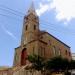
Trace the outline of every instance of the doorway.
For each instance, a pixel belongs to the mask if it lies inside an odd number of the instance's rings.
[[[21,53],[21,63],[22,67],[24,65],[26,65],[27,55],[27,50],[28,49],[24,48]]]

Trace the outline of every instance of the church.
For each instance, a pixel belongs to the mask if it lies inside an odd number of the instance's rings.
[[[47,59],[58,56],[60,56],[64,58],[68,58],[66,59],[70,60],[72,59],[71,55],[71,51],[69,46],[64,43],[57,38],[51,34],[45,31],[41,31],[39,27],[40,23],[39,25],[39,17],[38,17],[34,7],[34,4],[32,3],[27,13],[28,14],[24,16],[23,27],[22,31],[21,42],[20,47],[19,45],[16,49],[15,47],[15,51],[13,65],[11,68],[5,67],[1,68],[0,71],[0,75],[32,75],[28,70],[25,70],[26,65],[30,64],[29,63],[27,59],[28,55],[32,55],[34,54],[39,55],[44,58]],[[34,75],[37,75],[41,73],[39,72],[38,74],[35,70],[35,74]]]

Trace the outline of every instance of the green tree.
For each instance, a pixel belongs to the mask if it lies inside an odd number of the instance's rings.
[[[41,56],[37,55],[30,55],[29,54],[28,59],[32,64],[33,69],[40,71],[42,71],[44,66],[44,60]]]
[[[52,58],[47,61],[46,66],[47,69],[52,71],[57,72],[67,71],[69,62],[68,61],[67,59],[62,58],[60,56]]]
[[[70,63],[69,68],[70,70],[75,69],[75,60],[71,60]]]

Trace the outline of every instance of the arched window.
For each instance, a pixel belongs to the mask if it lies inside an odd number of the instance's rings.
[[[27,31],[28,27],[26,24],[26,29]]]
[[[36,30],[36,25],[34,25],[34,30]]]
[[[44,47],[40,47],[40,54],[41,56],[45,56],[45,48]]]
[[[61,51],[59,47],[58,51],[58,55],[61,55]]]
[[[71,53],[69,51],[69,56],[71,56]]]
[[[53,46],[53,51],[54,57],[56,54],[56,48],[57,47]]]
[[[67,55],[67,50],[65,50],[65,54]]]

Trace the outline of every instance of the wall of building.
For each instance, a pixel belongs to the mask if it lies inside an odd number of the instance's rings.
[[[20,47],[16,48],[15,47],[15,52],[14,57],[13,66],[20,66],[21,56],[21,52],[22,48]]]
[[[58,40],[56,39],[52,36],[47,33],[45,33],[44,35],[43,33],[41,40],[47,43],[46,50],[48,53],[47,55],[49,58],[52,57],[61,55],[62,57],[67,58],[70,60],[71,58],[71,54],[70,47],[69,47]],[[48,50],[49,51],[47,51],[47,50]],[[49,53],[50,53],[50,54],[49,55]]]

